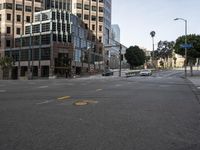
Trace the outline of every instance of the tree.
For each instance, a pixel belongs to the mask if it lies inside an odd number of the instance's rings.
[[[158,47],[157,49],[158,53],[158,57],[164,60],[164,62],[162,63],[166,64],[167,62],[167,68],[168,66],[168,62],[169,58],[172,58],[173,54],[172,56],[173,52],[173,48],[175,43],[172,41],[171,42],[165,41],[159,41],[158,43]]]
[[[5,72],[10,70],[10,68],[12,68],[13,63],[13,59],[9,57],[5,56],[6,57],[1,57],[0,60],[0,68],[3,72],[4,74]]]
[[[144,51],[137,46],[132,46],[130,47],[126,50],[125,57],[130,66],[131,70],[132,69],[135,67],[137,67],[143,65],[145,63],[145,59],[146,57]]]
[[[187,35],[187,43],[192,45],[192,47],[187,49],[187,61],[186,59],[185,63],[190,65],[191,77],[193,74],[193,70],[192,66],[196,63],[196,58],[200,58],[200,35],[190,34],[192,35]],[[179,54],[183,56],[185,56],[185,49],[181,47],[182,46],[180,45],[185,43],[185,36],[180,36],[182,37],[177,38],[175,45],[175,53]]]

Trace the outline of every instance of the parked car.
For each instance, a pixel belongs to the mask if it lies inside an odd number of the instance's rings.
[[[151,76],[152,75],[152,71],[148,69],[142,69],[139,74],[141,75],[139,76]]]
[[[106,70],[102,73],[102,76],[112,76],[113,75],[113,71],[112,71],[108,69]]]

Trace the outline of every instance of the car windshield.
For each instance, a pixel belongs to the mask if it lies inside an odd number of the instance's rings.
[[[151,70],[144,69],[142,70],[140,71],[142,72],[149,72]]]

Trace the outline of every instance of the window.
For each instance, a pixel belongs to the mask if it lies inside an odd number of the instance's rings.
[[[6,47],[10,47],[11,45],[11,41],[10,40],[6,40]]]
[[[30,23],[30,16],[26,16],[26,22]]]
[[[85,13],[84,18],[85,20],[89,20],[89,15],[86,15]]]
[[[21,20],[21,15],[17,15],[16,19],[17,17],[17,22],[20,22]]]
[[[42,32],[46,32],[50,31],[50,23],[43,23],[42,26]]]
[[[84,7],[85,10],[89,10],[89,5],[85,4]]]
[[[92,30],[95,30],[95,25],[92,25]]]
[[[21,56],[20,60],[23,61],[27,61],[29,56],[28,50],[21,50]]]
[[[48,20],[48,15],[46,14],[42,14],[42,21],[44,21]]]
[[[50,48],[42,48],[41,51],[41,60],[49,60],[50,58]]]
[[[85,24],[85,29],[88,29],[88,24]]]
[[[11,14],[7,14],[7,20],[9,20],[10,22],[11,18]]]
[[[31,12],[32,11],[31,6],[26,6],[25,9],[26,12]]]
[[[3,9],[12,9],[12,3],[4,3],[3,5]]]
[[[50,44],[50,34],[45,34],[47,35],[42,35],[41,38],[41,43],[44,44]]]
[[[80,18],[83,16],[79,13],[77,13],[78,18],[82,19]]]
[[[95,42],[96,38],[93,34],[92,39],[93,42],[94,40]]]
[[[26,26],[25,29],[25,34],[30,34],[30,26]]]
[[[103,22],[103,17],[99,17],[99,22]]]
[[[93,16],[91,17],[92,21],[96,21],[96,16]]]
[[[82,4],[81,3],[77,3],[77,9],[82,9]]]
[[[7,29],[6,33],[9,34],[11,33],[11,27],[7,27]]]
[[[19,35],[20,35],[21,31],[21,29],[19,28],[16,29],[16,34]]]
[[[33,25],[32,28],[32,32],[35,33],[39,33],[40,31],[40,25],[38,23],[37,25]]]
[[[52,12],[52,20],[55,20],[55,12]]]
[[[102,38],[103,37],[99,36],[99,42],[102,42]]]
[[[99,7],[99,12],[103,12],[103,7]]]
[[[16,4],[16,10],[22,11],[23,7],[21,4]]]
[[[102,31],[102,25],[99,26],[99,31]]]
[[[53,22],[52,27],[52,31],[56,31],[56,24],[57,23]]]
[[[92,6],[92,11],[96,11],[97,9],[97,7],[96,6]]]
[[[39,12],[43,10],[42,9],[38,7],[35,7],[35,12]]]

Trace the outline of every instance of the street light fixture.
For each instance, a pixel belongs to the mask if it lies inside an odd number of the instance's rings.
[[[185,78],[187,78],[187,46],[186,48],[187,40],[187,20],[182,18],[176,18],[173,20],[178,21],[176,20],[181,20],[185,22],[185,61],[184,65],[185,69]]]

